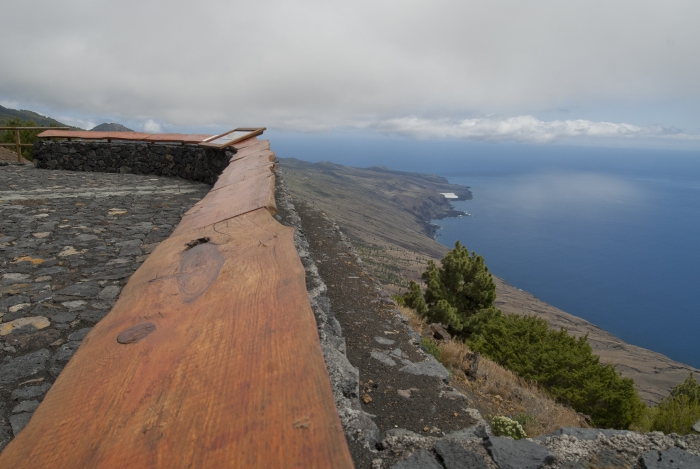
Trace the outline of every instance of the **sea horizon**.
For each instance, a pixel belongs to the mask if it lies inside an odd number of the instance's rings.
[[[471,216],[433,220],[439,227],[435,240],[450,248],[456,240],[484,257],[491,272],[511,284],[560,309],[591,322],[628,343],[659,352],[677,361],[700,368],[700,345],[695,338],[700,330],[700,318],[694,293],[700,280],[700,251],[695,244],[700,237],[700,152],[674,150],[560,146],[470,144],[462,142],[419,142],[403,139],[365,141],[349,139],[281,139],[272,139],[276,155],[315,162],[326,161],[357,167],[385,166],[395,170],[438,174],[453,183],[471,187],[472,200],[453,202],[455,209],[468,212]]]

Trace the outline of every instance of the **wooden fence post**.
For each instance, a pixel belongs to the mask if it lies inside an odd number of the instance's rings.
[[[16,150],[18,157],[18,163],[21,163],[22,159],[20,136],[19,129],[15,129],[15,136]]]

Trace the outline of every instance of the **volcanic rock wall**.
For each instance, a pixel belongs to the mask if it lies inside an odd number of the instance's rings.
[[[149,174],[180,177],[189,180],[213,184],[226,166],[233,155],[233,152],[205,148],[195,145],[191,145],[124,142],[115,143],[88,141],[45,141],[37,141],[34,146],[34,161],[37,168],[97,172],[114,172],[140,174]]]

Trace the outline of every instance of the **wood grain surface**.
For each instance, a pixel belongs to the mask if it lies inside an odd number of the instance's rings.
[[[272,174],[274,167],[274,163],[266,157],[263,156],[259,157],[250,157],[232,162],[229,166],[233,170],[223,172],[219,177],[211,190],[214,191],[233,184],[237,184],[252,177]]]
[[[161,243],[129,280],[112,311],[94,327],[56,381],[26,427],[0,454],[0,468],[246,468],[250,467],[349,468],[353,466],[334,401],[305,284],[305,272],[294,245],[292,228],[284,227],[272,217],[266,205],[241,213],[227,210],[226,199],[235,207],[244,206],[229,198],[256,199],[260,191],[275,191],[271,174],[228,185],[217,191],[169,238]]]

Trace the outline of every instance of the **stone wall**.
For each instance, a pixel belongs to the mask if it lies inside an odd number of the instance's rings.
[[[134,142],[122,142],[114,143],[90,141],[39,141],[34,144],[34,161],[37,168],[79,171],[145,174],[180,177],[189,180],[213,184],[229,162],[232,152],[203,148],[197,145],[161,144]]]

